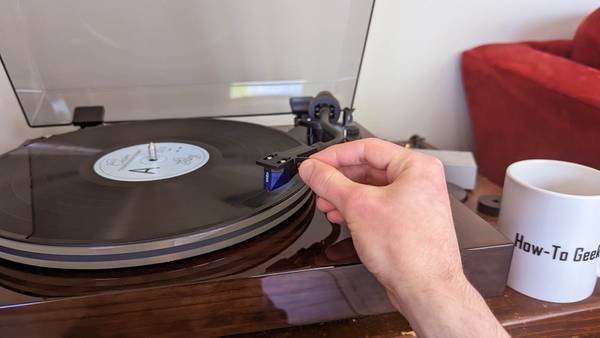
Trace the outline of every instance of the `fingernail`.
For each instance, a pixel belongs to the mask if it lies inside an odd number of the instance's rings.
[[[299,168],[299,174],[303,181],[308,182],[308,181],[311,176],[314,169],[314,165],[313,160],[306,160],[301,163],[301,164]]]

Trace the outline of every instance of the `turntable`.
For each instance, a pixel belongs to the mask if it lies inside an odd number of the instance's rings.
[[[175,2],[119,1],[10,1],[0,4],[1,30],[13,32],[0,38],[0,56],[29,127],[72,126],[72,131],[30,140],[0,158],[0,331],[17,335],[71,336],[118,335],[153,336],[199,334],[210,336],[241,333],[394,311],[383,290],[357,259],[347,227],[331,223],[314,207],[314,196],[296,175],[297,164],[307,156],[334,143],[373,135],[353,121],[353,101],[374,2],[357,0],[321,1],[212,1],[188,0]],[[455,200],[452,204],[466,275],[485,296],[499,294],[504,288],[512,246],[505,238]],[[266,121],[294,126],[270,127],[252,122]]]

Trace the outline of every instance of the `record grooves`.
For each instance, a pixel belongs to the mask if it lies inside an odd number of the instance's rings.
[[[207,119],[187,119],[121,123],[85,129],[33,142],[0,157],[0,170],[13,174],[0,178],[0,189],[11,193],[0,198],[0,257],[27,264],[59,268],[82,269],[100,269],[144,265],[170,261],[216,250],[238,243],[270,229],[295,212],[310,199],[308,190],[297,177],[277,191],[268,193],[262,189],[262,169],[255,165],[255,160],[267,153],[291,148],[302,144],[289,135],[271,128],[246,123]],[[158,173],[170,165],[175,175],[157,180],[125,181],[104,177],[93,169],[100,164],[127,179]],[[144,151],[144,144],[157,144],[156,162],[150,162]],[[203,163],[193,170],[179,169],[199,159],[197,148],[206,153]],[[133,165],[143,167],[126,170]]]
[[[13,290],[35,296],[54,297],[77,296],[100,292],[185,283],[224,278],[245,273],[277,256],[291,245],[305,232],[314,214],[314,203],[309,202],[282,224],[264,233],[237,245],[217,251],[202,255],[167,263],[121,269],[103,270],[68,270],[43,268],[5,261],[0,266],[0,284]]]

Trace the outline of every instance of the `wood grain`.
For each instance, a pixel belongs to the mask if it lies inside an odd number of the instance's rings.
[[[486,300],[491,309],[501,323],[513,337],[600,337],[600,283],[598,283],[592,296],[583,301],[569,304],[562,304],[545,302],[534,299],[507,288],[502,295],[495,297],[488,297]],[[327,323],[258,333],[260,337],[315,337],[319,336],[332,337],[343,331],[345,337],[399,337],[410,336],[414,334],[405,318],[398,313],[356,318]],[[478,175],[476,189],[470,193],[466,206],[476,211],[477,200],[480,195],[501,195],[502,189],[484,177]],[[479,214],[492,224],[496,224],[497,218]]]
[[[407,322],[388,302],[385,291],[359,262],[346,227],[327,222],[323,214],[315,212],[308,225],[298,220],[304,219],[304,213],[313,213],[312,205],[299,211],[300,217],[291,219],[272,231],[226,251],[170,264],[164,272],[160,266],[103,273],[87,272],[76,273],[41,269],[33,269],[0,262],[0,282],[5,287],[0,294],[0,332],[7,337],[108,337],[127,336],[136,337],[252,335],[279,336],[337,336],[341,333],[349,337],[411,335]],[[460,203],[453,202],[453,209],[466,274],[481,292],[490,295],[502,293],[507,269],[506,254],[511,245]],[[497,307],[510,309],[510,300],[498,301]],[[482,184],[487,190],[494,186]]]

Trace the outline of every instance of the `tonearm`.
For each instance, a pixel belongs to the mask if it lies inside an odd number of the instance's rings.
[[[302,126],[307,128],[307,144],[290,149],[269,154],[255,162],[264,168],[264,187],[266,191],[273,191],[290,181],[297,173],[300,163],[316,152],[335,144],[359,138],[359,128],[352,123],[352,117],[353,109],[347,108],[341,109],[339,102],[330,92],[320,92],[316,97],[298,97],[290,98],[290,104],[294,118],[295,126]],[[341,115],[342,121],[338,122]]]

